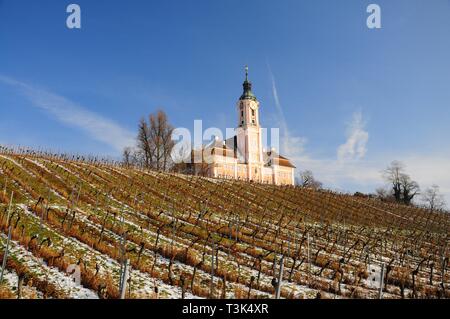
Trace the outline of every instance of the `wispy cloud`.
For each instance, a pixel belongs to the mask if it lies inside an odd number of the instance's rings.
[[[361,112],[357,112],[353,114],[352,120],[347,126],[347,139],[346,143],[339,146],[337,150],[337,157],[340,162],[356,160],[362,159],[366,155],[367,149],[367,144],[369,137],[369,133],[365,129],[365,124],[363,120]]]
[[[29,100],[33,106],[41,109],[50,114],[57,120],[67,125],[81,129],[88,134],[91,138],[104,143],[112,147],[118,151],[122,151],[124,147],[134,145],[135,141],[134,134],[128,130],[122,127],[117,123],[91,111],[64,97],[2,75],[0,75],[0,82],[15,88]]]

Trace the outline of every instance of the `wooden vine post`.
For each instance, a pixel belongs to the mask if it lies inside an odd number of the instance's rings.
[[[211,274],[210,285],[210,289],[209,298],[212,299],[214,294],[214,261],[215,247],[215,243],[213,239],[212,238],[213,244],[212,242],[211,260]]]
[[[43,225],[44,215],[48,210],[49,209],[50,193],[50,188],[49,186],[47,197],[47,202],[44,209],[44,207],[41,208],[43,209],[41,213],[40,219],[39,230],[39,235],[42,236]]]
[[[5,176],[5,181],[3,193],[4,193],[4,197],[6,198],[7,188],[7,179]]]
[[[308,269],[308,284],[312,283],[311,282],[310,278],[311,276],[311,270],[310,253],[310,235],[308,231],[307,236],[307,251]]]
[[[283,276],[284,268],[284,255],[282,255],[280,261],[280,266],[278,279],[276,285],[276,292],[275,299],[280,299],[281,289]]]
[[[3,281],[4,274],[6,269],[6,264],[9,251],[9,245],[11,240],[12,226],[11,224],[10,226],[9,220],[11,212],[13,198],[14,192],[12,192],[9,204],[7,219],[8,231],[8,236],[7,240],[4,254],[2,263],[2,267],[0,277],[0,283],[4,282]]]
[[[121,276],[121,281],[120,279],[121,284],[120,289],[120,299],[125,299],[127,285],[129,274],[129,259],[126,259],[124,263],[123,270]]]
[[[380,284],[378,296],[378,299],[382,299],[383,297],[383,289],[384,281],[385,265],[383,262],[381,265],[380,280]]]

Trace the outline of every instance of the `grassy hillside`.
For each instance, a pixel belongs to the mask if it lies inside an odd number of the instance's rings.
[[[281,298],[315,298],[319,291],[322,298],[377,298],[378,292],[371,274],[383,262],[386,266],[384,298],[434,298],[450,296],[450,275],[448,271],[450,215],[381,202],[375,199],[304,189],[154,172],[85,160],[69,160],[62,157],[2,152],[0,156],[0,246],[5,247],[9,224],[12,230],[12,242],[7,264],[6,279],[0,289],[0,298],[17,297],[18,285],[22,298],[118,298],[121,262],[130,259],[131,273],[126,298],[182,298],[210,297],[217,298],[274,298],[273,278],[278,276],[282,255],[284,265]],[[65,271],[70,264],[79,265],[81,272],[81,284],[72,281]],[[7,219],[11,191],[14,195],[9,223]]]

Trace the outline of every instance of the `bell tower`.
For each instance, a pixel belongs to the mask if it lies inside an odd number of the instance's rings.
[[[240,161],[249,164],[249,175],[250,179],[260,179],[262,166],[263,159],[262,152],[262,142],[261,129],[259,119],[259,103],[252,91],[252,84],[248,79],[248,68],[246,65],[245,70],[245,80],[243,84],[243,93],[237,102],[238,124],[236,131],[237,139],[237,147],[239,151]]]

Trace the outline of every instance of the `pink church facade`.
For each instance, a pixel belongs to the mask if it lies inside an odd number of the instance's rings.
[[[246,68],[246,76],[243,86],[243,93],[239,99],[236,106],[238,117],[238,123],[235,136],[224,141],[216,137],[213,141],[203,146],[201,150],[196,150],[192,152],[192,159],[197,158],[202,159],[201,162],[193,165],[194,174],[208,177],[234,179],[273,184],[280,185],[294,185],[295,181],[295,166],[285,157],[280,155],[274,150],[267,151],[263,148],[262,141],[262,130],[260,124],[260,103],[252,92],[252,84],[248,80],[248,73]]]

